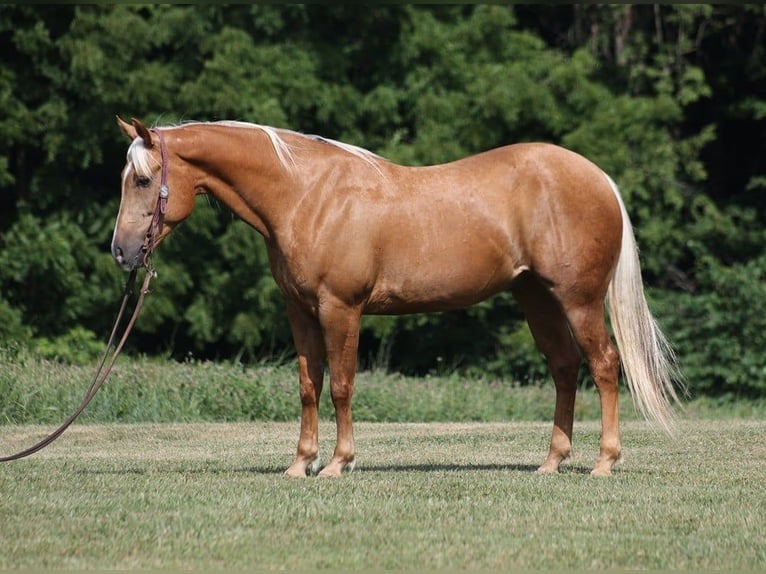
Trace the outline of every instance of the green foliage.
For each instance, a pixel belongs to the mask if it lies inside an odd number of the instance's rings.
[[[3,298],[0,298],[0,342],[6,344],[13,341],[27,341],[31,336],[31,329],[23,323],[23,317],[20,309],[13,306]]]
[[[516,377],[521,384],[533,384],[551,379],[545,358],[536,348],[534,340],[525,322],[518,322],[508,326],[501,326],[497,337],[498,346],[496,355],[487,362],[485,368],[488,372],[505,377]]]
[[[699,293],[665,294],[661,306],[671,338],[675,341],[682,368],[694,393],[749,398],[766,395],[766,365],[762,352],[766,345],[766,256],[762,255],[748,262],[725,266],[711,258],[702,258],[697,276],[704,282]]]
[[[86,232],[83,225],[65,212],[45,219],[29,214],[23,214],[2,238],[0,256],[0,289],[6,301],[14,306],[16,318],[20,313],[24,323],[38,336],[58,335],[69,330],[78,318],[102,313],[115,298],[117,271],[108,254],[98,251]],[[12,330],[3,336],[0,343],[15,340]],[[100,319],[92,323],[96,327],[104,327],[110,323]]]
[[[98,340],[94,333],[80,327],[75,327],[68,332],[61,336],[53,338],[41,337],[34,340],[34,349],[36,354],[45,359],[79,365],[86,365],[95,364],[97,359],[104,353],[105,343]]]
[[[115,113],[162,124],[186,120],[236,119],[286,127],[349,141],[406,164],[434,164],[516,141],[543,140],[565,145],[597,162],[621,187],[637,233],[646,282],[656,290],[657,313],[682,356],[694,392],[760,394],[764,389],[757,323],[747,338],[730,323],[737,300],[755,307],[760,288],[764,235],[766,53],[760,41],[766,16],[762,6],[710,5],[321,6],[317,5],[43,5],[0,6],[0,148],[0,346],[32,338],[42,354],[75,363],[88,357],[91,344],[108,332],[124,277],[110,261],[109,246],[126,143],[114,124]],[[291,352],[292,341],[261,238],[223,209],[202,198],[192,217],[155,254],[159,275],[130,345],[133,351],[184,357],[258,359]],[[545,366],[508,294],[470,309],[448,314],[364,320],[362,360],[409,373],[477,372],[531,384],[547,378]],[[709,317],[709,331],[687,322]]]

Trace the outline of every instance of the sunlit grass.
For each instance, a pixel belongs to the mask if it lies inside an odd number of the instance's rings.
[[[578,568],[749,569],[766,567],[766,453],[762,443],[766,421],[685,421],[677,438],[669,439],[636,422],[624,424],[623,441],[626,459],[609,479],[594,479],[587,474],[598,452],[598,423],[578,422],[575,431],[575,455],[558,476],[538,476],[533,471],[545,454],[550,427],[548,423],[358,423],[356,435],[359,461],[357,471],[338,480],[286,479],[281,473],[291,460],[298,431],[297,423],[106,425],[73,427],[60,441],[31,458],[0,466],[0,568],[303,568],[326,567],[375,568]],[[0,426],[0,443],[6,452],[27,444],[43,431],[40,427]],[[332,423],[321,424],[322,457],[329,458],[335,433]]]

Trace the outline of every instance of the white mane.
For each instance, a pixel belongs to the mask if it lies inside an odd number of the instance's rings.
[[[290,130],[238,121],[221,121],[217,122],[192,122],[180,125],[160,126],[156,129],[169,130],[189,125],[219,125],[247,129],[259,129],[267,135],[278,158],[281,165],[288,171],[293,169],[297,166],[296,150],[299,146],[288,144],[280,134],[288,134],[333,146],[365,161],[380,172],[378,164],[383,158],[364,148],[315,135],[308,135]],[[152,164],[157,164],[157,160],[148,151],[144,145],[143,140],[139,137],[134,140],[128,148],[127,161],[133,165],[137,174],[141,176],[150,176],[152,171]]]
[[[269,138],[276,154],[282,166],[288,170],[295,166],[295,156],[291,147],[280,137],[276,128],[244,122],[236,121],[220,121],[213,124],[242,128],[254,128],[262,130]]]
[[[346,152],[351,154],[367,162],[380,172],[378,164],[379,161],[386,161],[384,158],[372,152],[361,147],[330,139],[317,135],[306,135],[295,132],[289,132],[339,148]]]

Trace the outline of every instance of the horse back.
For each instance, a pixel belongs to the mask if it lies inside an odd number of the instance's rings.
[[[588,160],[568,150],[547,144],[518,144],[500,148],[445,165],[419,169],[402,175],[401,207],[391,211],[380,234],[375,288],[370,297],[370,308],[383,310],[431,307],[436,310],[467,306],[509,288],[523,272],[532,271],[547,284],[589,282],[588,289],[605,290],[619,255],[621,232],[621,216],[616,198],[601,170]]]

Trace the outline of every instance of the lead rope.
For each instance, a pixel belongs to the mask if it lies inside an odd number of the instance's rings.
[[[151,280],[157,275],[151,261],[151,255],[154,249],[156,232],[165,214],[168,196],[167,175],[167,154],[164,140],[159,130],[152,130],[160,140],[162,167],[160,192],[156,208],[150,225],[144,240],[144,254],[143,263],[146,273],[135,307],[119,341],[108,361],[109,354],[135,285],[137,274],[137,269],[132,270],[126,283],[121,305],[103,355],[87,393],[76,410],[56,429],[34,445],[14,454],[0,457],[0,463],[20,459],[33,454],[46,447],[60,436],[79,416],[95,396],[108,377],[140,313],[145,297],[149,292]]]
[[[108,361],[109,351],[112,346],[136,281],[136,270],[134,269],[131,273],[127,283],[118,315],[104,353],[93,380],[84,398],[78,407],[58,428],[34,445],[14,454],[0,457],[0,462],[6,462],[23,458],[35,453],[44,448],[59,437],[79,416],[91,401],[108,377],[133,327],[141,309],[145,297],[148,293],[151,280],[155,274],[152,268],[147,270],[141,290],[132,315],[119,342]]]

